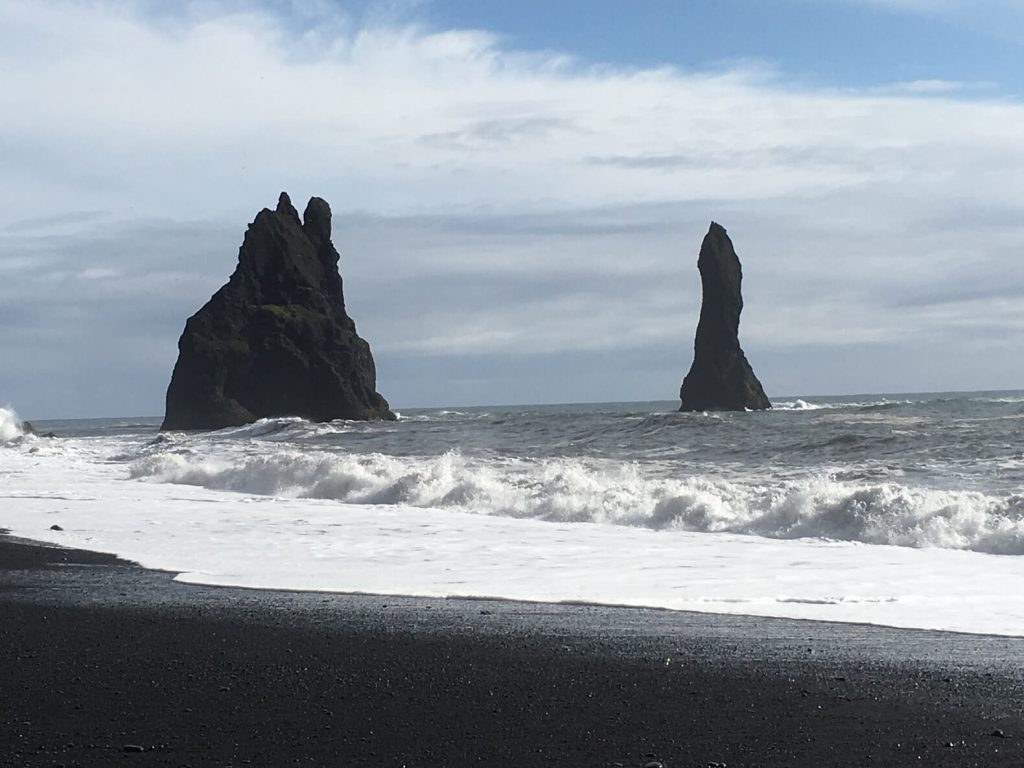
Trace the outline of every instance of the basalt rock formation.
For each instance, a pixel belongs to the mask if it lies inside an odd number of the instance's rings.
[[[732,243],[724,228],[713,222],[701,246],[698,262],[702,283],[702,304],[696,333],[694,361],[680,388],[681,411],[730,410],[738,411],[768,409],[771,405],[740,346],[738,338],[739,317],[743,307],[741,292],[742,269]]]
[[[45,438],[56,438],[57,436],[54,432],[49,431],[40,435],[31,422],[26,420],[20,423],[20,428],[23,434],[28,435],[33,435]]]
[[[376,390],[376,371],[368,343],[357,335],[355,325],[345,310],[342,280],[338,270],[339,255],[331,241],[331,211],[324,199],[311,198],[301,219],[286,193],[281,194],[276,210],[262,209],[246,232],[234,274],[188,322],[179,341],[179,354],[167,393],[163,429],[214,429],[245,424],[264,417],[298,416],[317,421],[394,419],[387,402]]]

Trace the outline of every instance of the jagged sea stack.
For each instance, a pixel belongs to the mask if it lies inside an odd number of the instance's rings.
[[[298,416],[317,421],[340,419],[394,419],[387,402],[376,390],[376,371],[368,343],[357,335],[355,325],[345,310],[342,280],[338,270],[339,255],[331,241],[331,211],[324,199],[311,198],[301,220],[286,193],[282,193],[275,210],[261,210],[246,232],[234,274],[188,322],[179,341],[179,354],[167,393],[164,429],[214,429],[245,424],[269,416]]]
[[[732,243],[723,227],[713,221],[701,247],[698,262],[702,283],[702,304],[696,333],[694,360],[681,388],[681,411],[730,410],[736,411],[769,409],[771,405],[740,346],[738,338],[739,317],[743,307],[741,292],[742,269]]]

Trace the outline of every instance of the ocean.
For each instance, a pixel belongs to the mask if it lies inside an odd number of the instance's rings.
[[[26,538],[114,553],[152,568],[174,571],[183,582],[263,588],[607,604],[798,618],[1024,636],[1024,391],[778,398],[772,411],[745,413],[678,413],[674,402],[423,409],[403,411],[397,422],[317,424],[287,417],[209,433],[158,433],[160,418],[39,421],[34,426],[56,440],[21,434],[14,411],[0,408],[0,527]]]

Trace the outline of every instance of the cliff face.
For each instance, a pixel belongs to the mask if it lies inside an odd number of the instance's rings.
[[[743,307],[741,292],[742,269],[732,243],[724,228],[713,222],[702,244],[698,261],[703,293],[701,310],[695,339],[693,363],[681,386],[681,411],[730,410],[757,410],[770,408],[771,404],[741,349],[738,338],[739,317]]]
[[[354,323],[345,310],[342,281],[338,268],[339,255],[331,241],[331,211],[324,199],[311,198],[301,220],[286,193],[281,194],[276,210],[262,209],[246,232],[234,274],[188,322],[179,341],[179,354],[167,393],[165,418],[161,429],[215,429],[248,423],[260,418],[276,416],[298,416],[318,421],[338,419],[394,419],[386,400],[376,392],[376,371],[368,343],[357,335]]]

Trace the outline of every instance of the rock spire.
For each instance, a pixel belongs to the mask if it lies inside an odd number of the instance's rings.
[[[680,393],[681,411],[730,410],[738,411],[768,409],[771,405],[740,346],[738,338],[739,319],[743,306],[741,291],[742,269],[731,241],[722,225],[712,222],[701,246],[698,263],[702,284],[702,304],[695,338],[693,363],[682,384]]]
[[[394,419],[387,402],[376,390],[376,371],[368,343],[357,335],[354,321],[346,314],[342,280],[338,269],[339,255],[331,241],[331,210],[323,199],[312,197],[301,219],[286,193],[281,193],[276,210],[262,209],[248,228],[239,251],[238,264],[230,279],[187,323],[179,342],[179,354],[167,393],[163,429],[213,429],[240,425],[269,416],[298,416],[317,421],[340,419]]]

